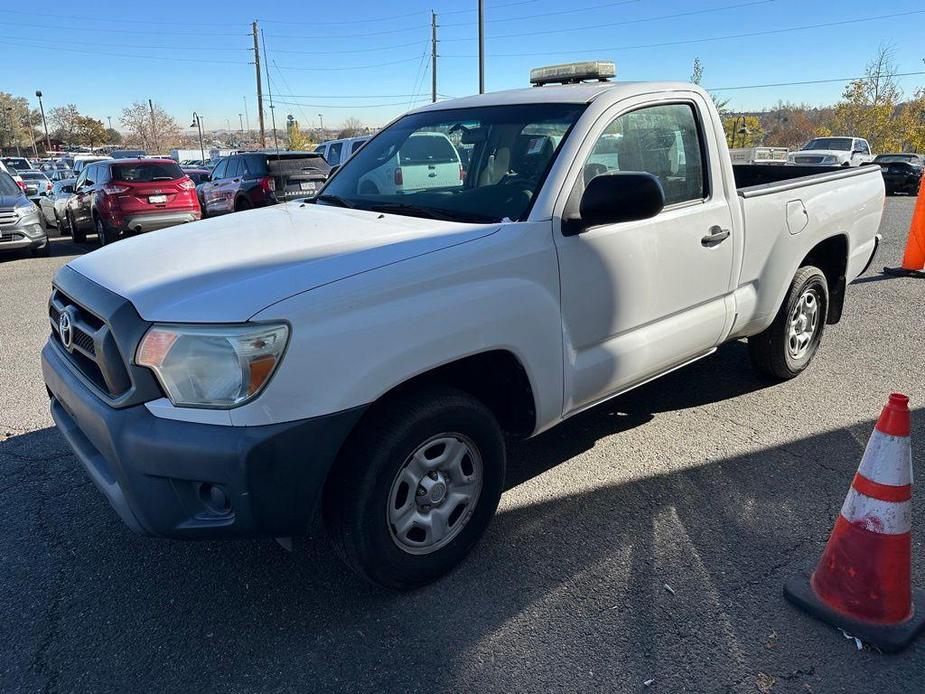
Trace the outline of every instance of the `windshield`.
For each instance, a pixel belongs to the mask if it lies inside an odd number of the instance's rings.
[[[812,140],[803,147],[803,150],[831,150],[850,151],[852,144],[852,138],[833,138],[817,138]]]
[[[497,106],[423,112],[406,116],[377,135],[343,165],[315,201],[321,203],[457,221],[493,222],[505,219],[520,220],[525,218],[566,135],[586,106],[577,104],[531,104],[514,106]]]
[[[0,171],[0,196],[19,196],[22,192],[16,183],[7,173]]]
[[[24,158],[14,158],[10,157],[3,160],[7,166],[13,168],[14,170],[21,171],[28,170],[32,168],[28,161]]]

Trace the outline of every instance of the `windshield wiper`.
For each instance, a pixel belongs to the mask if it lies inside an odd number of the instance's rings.
[[[366,208],[374,211],[400,214],[404,213],[410,216],[418,216],[437,220],[463,222],[492,223],[499,221],[496,217],[474,213],[419,206],[408,203],[380,203],[371,205]]]
[[[356,207],[355,203],[337,195],[331,194],[323,194],[316,197],[314,201],[319,202],[331,203],[338,206],[352,209]]]

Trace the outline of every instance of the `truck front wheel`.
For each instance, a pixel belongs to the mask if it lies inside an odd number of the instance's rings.
[[[777,315],[771,325],[764,331],[748,338],[749,353],[754,367],[761,373],[780,380],[787,380],[796,376],[807,367],[817,351],[825,325],[829,302],[828,285],[824,274],[817,267],[805,266],[799,269],[792,282],[788,293]]]
[[[478,400],[459,390],[442,388],[407,393],[373,407],[347,443],[325,492],[324,511],[327,530],[340,557],[355,571],[371,582],[394,589],[411,589],[438,579],[461,561],[484,532],[497,507],[504,484],[505,452],[501,430],[491,411]]]

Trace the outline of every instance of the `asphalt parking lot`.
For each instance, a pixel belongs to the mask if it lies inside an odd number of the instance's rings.
[[[816,563],[880,409],[893,389],[912,396],[914,451],[919,469],[925,457],[925,377],[923,344],[925,281],[879,276],[880,266],[899,264],[914,199],[889,198],[883,223],[884,245],[871,271],[850,287],[842,324],[829,327],[811,370],[789,383],[769,386],[751,371],[743,343],[728,344],[714,356],[574,418],[551,432],[511,448],[507,493],[487,535],[460,569],[428,588],[402,595],[371,587],[342,567],[320,533],[287,552],[272,541],[185,543],[136,537],[127,530],[81,470],[52,425],[37,358],[48,331],[46,301],[52,274],[68,259],[89,249],[56,237],[50,258],[0,257],[0,637],[0,691],[332,691],[925,692],[925,638],[897,657],[856,649],[852,640],[794,610],[780,595],[784,580]],[[925,588],[924,512],[920,503],[915,513],[913,582]]]

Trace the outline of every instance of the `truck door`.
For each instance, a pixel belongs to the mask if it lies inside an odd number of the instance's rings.
[[[727,317],[726,298],[730,291],[735,239],[718,161],[715,134],[700,115],[708,112],[698,94],[653,105],[650,97],[621,102],[594,125],[579,155],[581,167],[573,167],[566,185],[570,195],[560,196],[559,209],[564,209],[563,198],[579,196],[592,177],[612,171],[645,171],[658,177],[665,193],[665,209],[658,215],[646,221],[597,226],[571,237],[555,233],[560,268],[561,300],[565,346],[565,412],[574,411],[710,351],[721,339]]]

